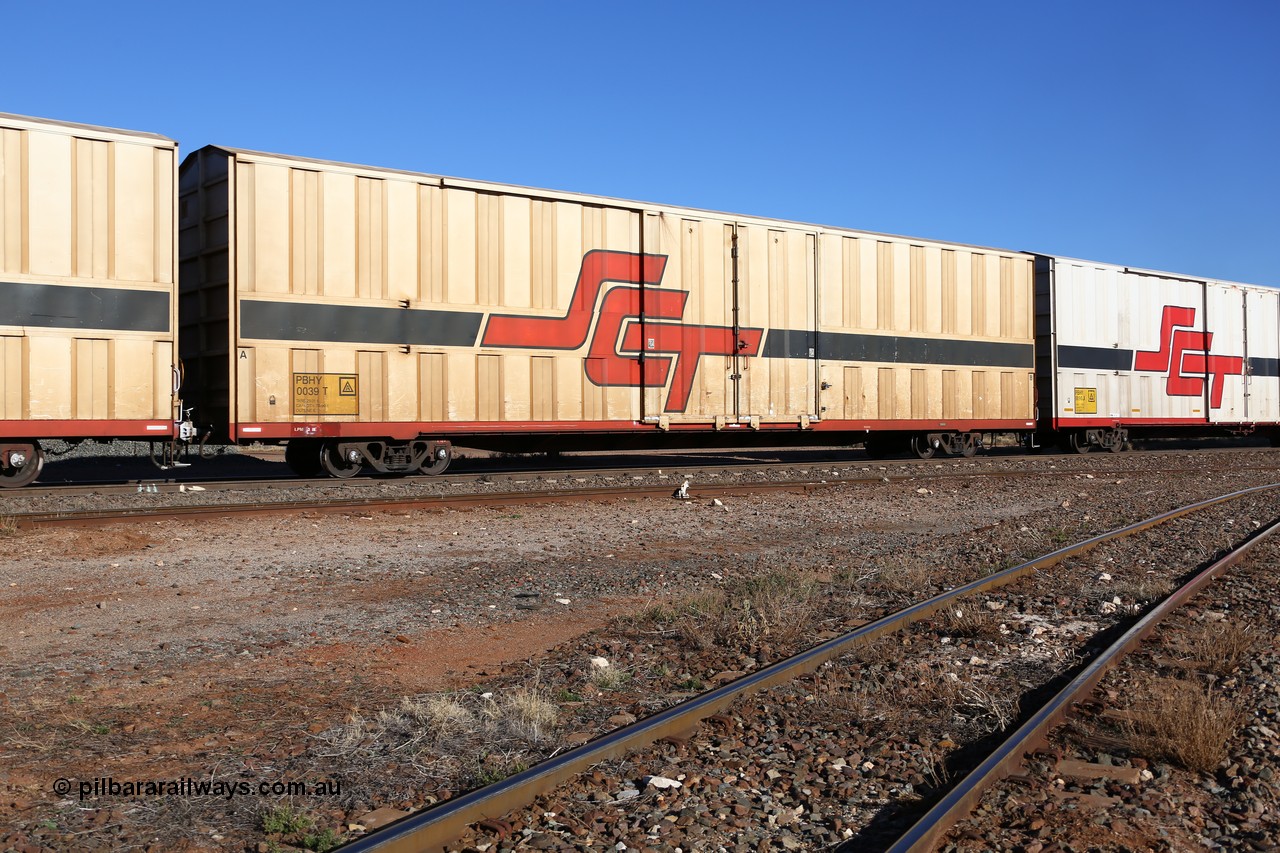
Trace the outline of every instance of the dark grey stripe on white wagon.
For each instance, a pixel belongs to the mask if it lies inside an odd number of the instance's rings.
[[[240,337],[250,339],[432,346],[475,346],[482,318],[482,313],[322,304],[303,302],[279,302],[243,299],[240,303]]]
[[[850,333],[797,331],[770,329],[760,355],[770,358],[815,358],[838,361],[1027,368],[1034,367],[1034,353],[1032,344]]]
[[[69,285],[58,285],[18,282],[0,282],[0,325],[133,332],[149,332],[166,333],[170,331],[170,293],[163,291]]]
[[[1249,360],[1249,371],[1251,375],[1258,376],[1280,376],[1280,359],[1256,357],[1251,357]]]
[[[1071,369],[1097,371],[1128,371],[1133,369],[1134,355],[1133,350],[1113,348],[1060,345],[1057,349],[1059,369]]]

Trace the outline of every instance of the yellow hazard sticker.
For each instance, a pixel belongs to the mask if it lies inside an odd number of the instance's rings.
[[[308,373],[293,373],[293,415],[359,415],[358,377],[350,374]]]
[[[1074,409],[1076,414],[1097,414],[1097,392],[1096,388],[1086,388],[1076,387],[1074,391],[1075,402]]]

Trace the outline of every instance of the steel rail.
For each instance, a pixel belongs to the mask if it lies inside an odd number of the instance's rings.
[[[737,469],[721,467],[698,469],[620,469],[631,472],[632,481],[609,487],[534,489],[512,491],[421,494],[410,496],[291,499],[156,507],[143,506],[104,510],[68,510],[5,513],[20,528],[51,526],[85,526],[140,519],[156,520],[233,515],[259,515],[305,511],[332,512],[359,509],[385,510],[418,508],[430,506],[508,505],[570,499],[602,499],[619,496],[660,497],[670,490],[671,483],[710,472],[735,476],[797,466],[783,462]],[[1084,472],[1070,469],[955,471],[841,476],[838,470],[818,466],[817,479],[768,482],[697,482],[696,497],[714,497],[766,491],[813,489],[843,485],[977,479],[1007,477],[1054,477],[1140,475],[1152,472],[1122,469]],[[287,490],[316,487],[369,488],[396,480],[361,478],[354,481],[277,480],[273,479],[181,483],[169,481],[145,493],[151,495],[191,494],[193,485],[212,492],[239,489]],[[583,480],[595,477],[619,477],[620,471],[612,469],[552,471],[539,478],[548,484],[555,479]],[[118,487],[98,488],[71,486],[48,495],[142,493],[145,484],[141,481]],[[529,482],[527,478],[516,479],[525,471],[506,474],[478,472],[476,476],[495,481]],[[659,476],[669,481],[661,485],[646,485],[633,480]],[[460,485],[457,477],[420,485]],[[834,476],[823,477],[830,470]],[[667,475],[656,472],[671,470]]]
[[[408,816],[340,847],[344,853],[413,853],[426,850],[442,850],[462,836],[468,827],[487,819],[497,818],[523,807],[594,764],[668,737],[677,737],[691,733],[702,720],[722,711],[739,698],[814,671],[824,663],[924,618],[963,596],[1001,587],[1033,571],[1049,567],[1107,541],[1119,539],[1215,505],[1279,487],[1280,482],[1233,492],[1178,508],[1090,538],[930,598],[746,676],[574,748],[494,784],[481,788]]]
[[[672,491],[670,484],[655,486],[628,484],[624,486],[461,494],[455,495],[442,494],[375,498],[342,498],[274,501],[231,504],[209,504],[161,507],[140,507],[110,510],[60,511],[41,513],[17,513],[6,515],[21,529],[56,526],[91,526],[131,520],[172,520],[196,518],[311,512],[327,513],[360,510],[383,511],[431,507],[473,505],[506,505],[573,500],[597,500],[637,497],[647,498],[668,496]],[[840,485],[841,481],[821,482],[807,480],[698,486],[696,498],[702,498],[768,491],[788,491],[807,490]]]
[[[710,472],[727,473],[748,470],[807,469],[859,472],[870,467],[881,471],[895,466],[899,471],[887,476],[894,481],[924,478],[1015,476],[1037,473],[1047,475],[1134,476],[1151,473],[1148,469],[1123,467],[1101,468],[1058,468],[1052,460],[1081,459],[1078,453],[1060,456],[1003,455],[970,459],[946,457],[923,459],[908,458],[848,460],[824,459],[766,461],[730,457],[711,462],[693,461],[688,453],[665,463],[628,464],[626,456],[616,457],[614,467],[551,468],[517,464],[500,466],[457,464],[445,475],[361,475],[348,479],[314,479],[265,473],[261,476],[183,477],[166,476],[43,482],[17,490],[0,490],[0,495],[13,498],[59,497],[90,494],[175,493],[192,486],[211,491],[332,487],[350,488],[373,487],[388,483],[425,486],[479,477],[513,479],[518,477],[555,478],[621,476],[657,476],[658,472],[670,471],[674,477]],[[928,471],[912,472],[916,467],[922,469],[986,463],[1018,462],[1033,459],[1045,460],[1055,467],[1021,471],[999,470]],[[1249,471],[1275,471],[1276,464],[1246,464],[1211,470]],[[866,474],[841,478],[849,482],[873,481],[885,477]],[[1138,458],[1195,451],[1147,451]],[[255,456],[266,464],[284,466],[283,462],[267,461]],[[1116,457],[1099,455],[1093,458],[1114,461]]]
[[[1219,574],[1242,560],[1254,546],[1280,529],[1279,518],[1198,574],[1150,610],[1116,641],[1087,664],[1073,680],[1034,714],[889,848],[887,853],[922,853],[933,850],[946,833],[975,808],[987,789],[1019,768],[1024,755],[1045,743],[1051,730],[1064,722],[1072,706],[1090,697],[1103,676],[1146,637],[1159,623]]]

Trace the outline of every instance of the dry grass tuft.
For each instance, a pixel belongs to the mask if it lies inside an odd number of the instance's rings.
[[[542,743],[554,728],[559,708],[540,689],[532,687],[521,687],[502,694],[495,703],[498,713],[494,716],[511,736],[534,743]]]
[[[1107,585],[1107,591],[1112,596],[1119,596],[1124,601],[1131,601],[1141,604],[1165,597],[1173,590],[1174,584],[1170,579],[1151,575],[1144,575],[1134,579],[1118,578]]]
[[[1136,752],[1175,761],[1191,771],[1210,772],[1228,756],[1226,745],[1229,739],[1246,721],[1246,715],[1239,704],[1193,682],[1174,679],[1162,679],[1155,682],[1144,692],[1131,720],[1126,724],[1127,734]]]
[[[12,516],[0,516],[0,538],[9,538],[17,536],[19,530],[16,518]]]
[[[682,602],[657,604],[626,621],[636,631],[658,630],[662,633],[674,633],[684,645],[703,650],[717,646],[753,652],[763,644],[793,647],[806,640],[815,630],[828,598],[819,582],[810,575],[785,572],[766,572],[761,575],[727,582],[722,588],[705,592]]]
[[[978,602],[968,602],[942,608],[937,615],[937,630],[946,636],[971,638],[997,641],[1002,639],[999,619],[993,612],[978,606]]]
[[[847,716],[868,730],[899,731],[909,729],[920,732],[921,720],[928,720],[964,738],[983,736],[993,731],[1006,729],[1017,717],[1017,698],[993,692],[974,680],[968,673],[957,674],[944,664],[934,665],[919,661],[906,661],[894,665],[864,664],[856,681],[846,686],[834,688],[821,693],[818,700],[825,709]]]
[[[846,578],[868,587],[896,595],[907,596],[913,599],[928,598],[935,583],[935,568],[929,564],[909,559],[895,558],[870,567],[860,567],[856,580],[851,574]]]
[[[614,666],[606,667],[593,667],[588,674],[588,681],[601,690],[617,690],[630,682],[632,677],[630,671]]]
[[[1221,676],[1226,676],[1237,670],[1251,654],[1262,638],[1255,628],[1235,622],[1210,623],[1206,622],[1189,631],[1192,642],[1192,659],[1200,669]]]
[[[476,714],[454,695],[445,694],[416,697],[404,697],[397,711],[382,710],[378,716],[378,722],[383,731],[398,731],[408,734],[419,734],[435,742],[445,742],[455,737],[464,736],[477,725]]]
[[[523,766],[525,757],[554,737],[559,708],[540,687],[534,684],[486,694],[465,693],[433,694],[404,698],[397,707],[382,710],[372,717],[354,710],[344,724],[321,735],[331,755],[347,758],[394,755],[404,757],[426,775],[437,776],[471,766],[471,775],[478,780],[500,778]]]

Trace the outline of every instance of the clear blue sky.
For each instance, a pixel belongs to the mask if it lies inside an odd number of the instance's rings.
[[[186,153],[208,143],[1062,255],[1280,286],[1280,1],[1053,2],[570,2],[196,3],[0,0],[6,38],[0,111],[158,132],[178,139]]]

